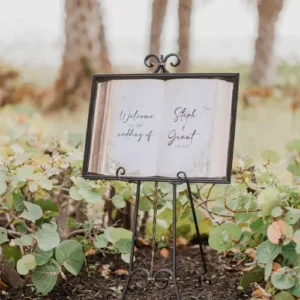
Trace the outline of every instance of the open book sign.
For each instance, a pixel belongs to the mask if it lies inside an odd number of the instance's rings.
[[[237,102],[239,74],[233,74],[156,74],[118,75],[94,75],[93,80],[83,170],[83,177],[93,179],[116,179],[116,170],[121,167],[126,170],[125,178],[156,181],[177,181],[177,172],[185,172],[191,182],[201,182],[226,183],[230,182],[232,161]]]

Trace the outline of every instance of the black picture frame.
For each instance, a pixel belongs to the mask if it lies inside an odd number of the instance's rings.
[[[225,177],[188,177],[188,181],[191,183],[202,183],[223,184],[227,184],[231,182],[231,178],[234,144],[238,98],[239,82],[239,73],[165,73],[149,74],[101,74],[93,75],[89,109],[87,125],[85,145],[82,174],[82,177],[86,179],[97,180],[118,180],[117,171],[115,176],[101,174],[88,172],[88,167],[90,156],[94,115],[96,101],[97,83],[113,80],[144,79],[158,79],[162,80],[181,79],[195,78],[196,79],[219,79],[234,83],[233,84],[231,114],[228,153],[227,158],[227,169]],[[134,181],[138,180],[143,181],[174,182],[178,182],[181,180],[174,173],[174,177],[152,176],[147,177],[127,176],[126,175],[121,178],[130,181]],[[178,170],[179,173],[182,170]]]

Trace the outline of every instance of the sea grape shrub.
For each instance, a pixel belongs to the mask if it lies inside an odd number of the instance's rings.
[[[105,198],[108,190],[112,188],[107,182],[97,181],[86,181],[81,176],[82,160],[83,156],[81,135],[66,133],[56,136],[49,132],[49,124],[40,118],[33,116],[29,122],[28,115],[22,115],[6,110],[4,114],[0,112],[1,123],[0,134],[0,213],[4,218],[0,225],[0,240],[1,260],[7,260],[14,269],[28,282],[32,281],[38,293],[47,294],[53,289],[59,276],[66,278],[65,273],[78,274],[82,268],[85,258],[85,254],[90,249],[108,250],[114,253],[121,253],[124,260],[129,262],[130,243],[132,233],[126,229],[109,227],[104,228],[101,223]],[[80,223],[71,217],[79,203],[84,203],[85,219]],[[117,209],[123,207],[123,200],[118,196],[111,200]],[[128,186],[122,189],[124,199],[129,199],[131,195]]]
[[[247,267],[239,288],[243,290],[255,281],[257,289],[253,294],[261,299],[288,299],[300,298],[300,179],[297,167],[299,162],[300,144],[296,139],[287,146],[293,157],[288,163],[288,170],[275,171],[274,165],[280,162],[279,154],[271,150],[262,153],[264,164],[254,164],[252,159],[240,159],[234,162],[233,179],[232,184],[216,191],[216,200],[211,210],[215,215],[215,228],[209,233],[209,245],[217,251],[226,252],[232,251],[244,259]],[[264,285],[258,286],[257,283],[264,281]]]

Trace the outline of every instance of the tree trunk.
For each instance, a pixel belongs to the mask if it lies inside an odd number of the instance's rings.
[[[181,63],[178,68],[179,73],[180,72],[188,72],[190,69],[190,28],[191,22],[192,4],[192,0],[179,0],[178,16],[179,20],[179,35],[178,39],[179,51],[179,55],[181,59]]]
[[[276,24],[283,6],[284,0],[257,0],[258,18],[258,36],[256,41],[255,50],[255,55],[251,74],[250,79],[252,84],[256,85],[265,86],[269,86],[273,82],[275,74],[274,54],[273,51],[275,38]]]
[[[44,100],[48,102],[44,105],[46,109],[58,109],[65,106],[73,108],[81,101],[89,99],[92,73],[101,72],[111,72],[111,64],[108,55],[106,41],[105,32],[99,5],[98,0],[65,0],[65,44],[63,61],[58,78],[51,93]]]
[[[152,9],[152,17],[151,28],[150,41],[149,54],[153,54],[160,55],[161,47],[160,38],[161,40],[161,35],[163,30],[163,26],[166,13],[167,5],[168,0],[153,0]]]

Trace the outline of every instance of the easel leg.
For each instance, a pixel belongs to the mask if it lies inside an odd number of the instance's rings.
[[[187,180],[187,188],[188,196],[192,210],[193,218],[195,226],[197,236],[197,240],[199,245],[200,252],[201,254],[203,267],[204,269],[204,273],[207,273],[207,269],[205,255],[203,248],[203,246],[201,242],[200,235],[196,213],[194,205],[193,199],[189,182]]]
[[[135,243],[137,232],[137,221],[139,204],[140,196],[140,188],[141,182],[139,181],[137,182],[136,199],[134,212],[133,229],[133,233],[131,246],[130,259],[129,272],[129,276],[127,280],[126,284],[123,290],[122,297],[121,299],[123,300],[125,299],[128,288],[131,278],[131,274],[133,269],[134,255],[134,251]]]
[[[177,265],[176,258],[176,229],[176,224],[177,220],[176,213],[176,184],[173,184],[173,219],[172,230],[173,244],[172,263],[172,268],[173,274],[172,274],[174,285],[176,292],[177,299],[180,300],[181,298],[180,293],[178,287],[176,276],[176,263]]]

